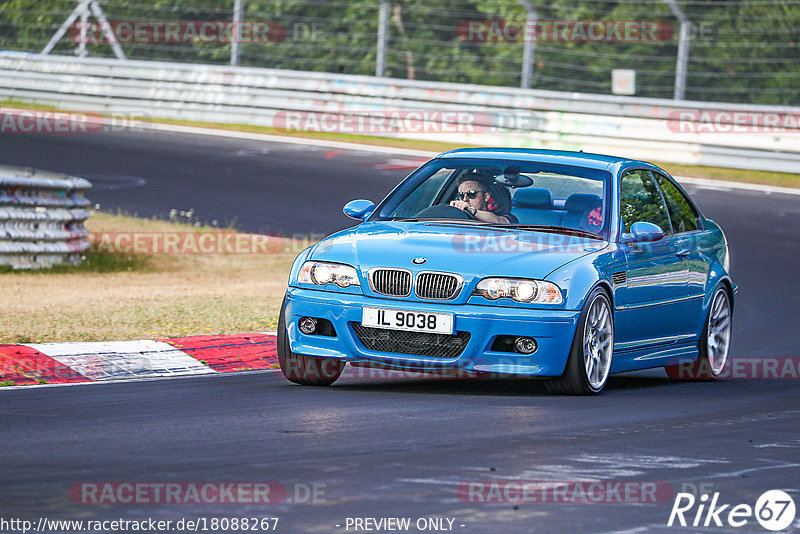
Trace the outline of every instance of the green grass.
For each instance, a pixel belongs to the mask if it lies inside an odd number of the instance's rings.
[[[87,253],[83,264],[78,266],[61,266],[40,270],[0,270],[0,286],[5,305],[0,308],[0,343],[26,343],[155,339],[199,335],[262,332],[274,330],[290,267],[300,248],[307,246],[305,242],[288,242],[262,253],[188,254],[137,254]],[[109,232],[184,232],[201,230],[193,225],[94,212],[85,225],[94,234]]]

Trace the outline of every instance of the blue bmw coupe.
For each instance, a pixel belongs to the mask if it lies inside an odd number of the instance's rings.
[[[299,254],[293,265],[278,324],[278,351],[281,370],[290,381],[307,385],[331,385],[347,365],[424,372],[452,372],[471,375],[513,375],[543,378],[549,391],[564,394],[599,394],[611,373],[666,366],[671,376],[712,379],[722,374],[729,354],[735,286],[730,277],[728,244],[720,227],[702,214],[686,193],[664,170],[647,162],[594,154],[527,149],[483,148],[454,150],[439,155],[410,174],[377,207],[369,200],[354,200],[343,207],[346,214],[362,223],[327,237]]]

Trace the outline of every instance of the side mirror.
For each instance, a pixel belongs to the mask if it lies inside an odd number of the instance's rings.
[[[621,236],[621,243],[644,242],[654,242],[662,239],[665,235],[664,231],[657,225],[653,223],[642,221],[631,224],[631,233],[626,233]]]
[[[351,218],[358,220],[364,220],[371,215],[375,208],[374,202],[368,200],[360,199],[348,202],[343,208],[344,214]]]

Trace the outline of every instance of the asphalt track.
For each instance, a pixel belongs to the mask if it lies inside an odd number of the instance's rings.
[[[223,226],[232,225],[243,230],[287,235],[327,233],[352,225],[340,208],[355,196],[378,201],[411,170],[391,171],[381,167],[392,167],[391,155],[300,145],[159,132],[128,131],[112,133],[40,135],[0,134],[0,160],[8,165],[27,166],[72,174],[87,178],[95,185],[89,197],[105,211],[114,212],[118,210],[147,217],[167,217],[171,210],[185,211],[193,210],[197,221],[209,224],[214,221]]]
[[[89,519],[278,516],[278,532],[344,532],[347,517],[445,517],[454,519],[454,532],[765,532],[752,518],[745,527],[666,528],[673,498],[654,503],[481,503],[459,498],[458,485],[471,481],[642,481],[664,483],[676,491],[719,492],[720,504],[753,504],[768,489],[785,489],[800,505],[800,392],[798,379],[765,380],[733,379],[710,383],[672,382],[660,371],[613,376],[605,393],[595,398],[551,397],[535,382],[513,380],[461,381],[433,378],[346,375],[330,389],[296,387],[274,372],[0,391],[0,424],[2,472],[1,517]],[[91,194],[106,209],[120,208],[148,216],[193,207],[202,220],[232,221],[242,229],[294,233],[326,233],[348,225],[339,208],[346,200],[359,197],[378,199],[408,171],[385,169],[389,155],[193,136],[133,132],[87,136],[0,136],[0,163],[32,166],[85,176],[109,187]],[[735,313],[732,359],[797,357],[800,202],[796,196],[740,191],[717,191],[689,188],[702,210],[725,228],[733,254],[732,276],[741,287]],[[72,484],[91,481],[186,482],[278,482],[288,487],[316,484],[324,493],[314,501],[259,505],[85,505],[71,501],[67,492]]]

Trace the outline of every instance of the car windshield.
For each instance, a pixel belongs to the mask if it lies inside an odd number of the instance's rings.
[[[586,232],[606,238],[608,231],[608,204],[610,175],[607,171],[581,167],[510,160],[491,160],[439,158],[431,161],[413,174],[384,200],[370,220],[439,220],[466,224],[493,225],[540,230]]]

